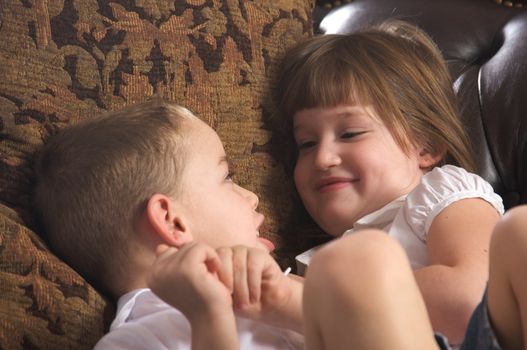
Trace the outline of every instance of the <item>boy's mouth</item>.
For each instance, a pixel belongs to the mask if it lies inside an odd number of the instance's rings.
[[[270,252],[274,251],[275,247],[274,243],[267,239],[259,236],[257,238],[260,243]]]
[[[261,218],[259,223],[257,226],[257,240],[270,252],[274,251],[276,247],[275,246],[273,242],[263,237],[261,237],[260,233],[260,229],[261,229],[264,222],[265,218],[262,214],[259,213],[260,216],[261,214]]]

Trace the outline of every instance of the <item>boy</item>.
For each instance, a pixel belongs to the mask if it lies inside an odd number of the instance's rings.
[[[293,343],[299,335],[272,326],[286,326],[299,330],[301,326],[300,303],[301,283],[285,277],[266,251],[272,249],[272,243],[260,237],[258,230],[264,219],[256,210],[258,199],[255,194],[235,184],[231,179],[224,149],[216,133],[186,109],[172,104],[155,101],[133,106],[63,130],[44,146],[36,165],[37,179],[35,194],[36,205],[51,248],[98,289],[118,300],[118,312],[109,332],[95,348],[158,349],[236,349],[294,349],[301,346]],[[179,250],[177,267],[183,270],[194,269],[201,288],[193,288],[193,281],[182,279],[171,286],[171,296],[178,295],[179,311],[164,303],[147,288],[146,278],[158,252],[167,248]],[[244,314],[272,324],[268,325],[245,319],[236,319],[232,310],[233,304]],[[255,260],[266,262],[259,276],[247,268]],[[249,300],[248,286],[261,288],[263,294]],[[223,246],[238,246],[233,248],[219,248]]]

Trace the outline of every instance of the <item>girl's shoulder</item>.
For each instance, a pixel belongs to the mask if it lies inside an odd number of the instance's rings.
[[[490,202],[501,212],[503,212],[503,204],[500,196],[494,192],[493,187],[479,175],[469,172],[462,168],[452,165],[445,165],[440,167],[436,167],[424,175],[421,180],[419,185],[409,194],[408,199],[413,201],[417,201],[416,205],[421,201],[428,202],[426,201],[436,202],[445,200],[449,198],[453,201],[465,198],[480,197]]]
[[[404,211],[405,219],[415,230],[423,233],[427,232],[434,218],[444,209],[451,204],[462,199],[475,198],[481,198],[489,203],[502,215],[504,211],[502,199],[499,195],[495,193],[491,185],[479,175],[469,172],[462,168],[451,165],[445,165],[440,167],[435,168],[423,176],[420,183],[408,194],[405,205]]]

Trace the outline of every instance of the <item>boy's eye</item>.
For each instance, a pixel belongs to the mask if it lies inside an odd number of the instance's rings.
[[[225,175],[225,180],[228,181],[233,181],[234,172],[233,172],[229,170],[226,176]]]

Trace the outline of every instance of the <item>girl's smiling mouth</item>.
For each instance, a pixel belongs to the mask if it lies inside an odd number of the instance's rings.
[[[337,190],[349,186],[351,183],[359,181],[357,179],[346,177],[327,177],[322,179],[318,182],[316,187],[317,191],[321,192],[325,192]]]

